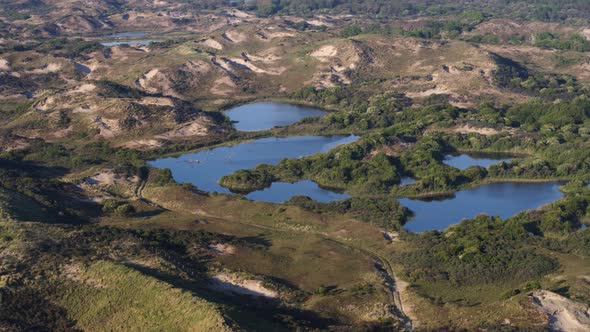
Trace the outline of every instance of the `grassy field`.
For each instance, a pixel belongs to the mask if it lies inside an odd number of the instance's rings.
[[[85,330],[100,331],[229,331],[230,329],[220,311],[216,306],[192,295],[188,292],[182,291],[156,279],[142,274],[123,265],[100,261],[86,267],[72,267],[70,277],[75,281],[66,286],[57,302],[65,308],[78,327]]]
[[[388,306],[391,300],[386,289],[382,286],[382,277],[375,271],[375,257],[389,253],[386,240],[378,230],[369,225],[341,215],[318,215],[296,207],[256,202],[233,198],[222,195],[209,197],[189,194],[177,186],[153,187],[147,186],[142,195],[167,208],[188,207],[192,208],[182,213],[168,211],[144,218],[105,218],[102,222],[106,225],[129,228],[161,228],[191,230],[200,229],[217,233],[230,235],[254,245],[238,246],[233,254],[216,256],[213,265],[232,271],[240,271],[265,277],[281,285],[303,292],[306,298],[299,305],[303,308],[312,309],[330,317],[339,317],[351,323],[390,319]],[[347,311],[340,308],[343,303],[349,304]],[[181,205],[177,199],[183,197]]]

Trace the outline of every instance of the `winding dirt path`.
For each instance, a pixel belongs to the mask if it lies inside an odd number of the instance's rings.
[[[378,253],[362,247],[344,242],[340,240],[325,236],[324,234],[317,232],[310,232],[323,240],[330,242],[348,249],[355,250],[372,259],[376,263],[375,267],[384,280],[386,292],[392,304],[392,314],[398,318],[402,324],[404,330],[414,331],[414,324],[406,310],[405,312],[398,286],[398,281],[391,263],[388,258]],[[216,216],[207,216],[213,219],[242,225],[270,231],[275,232],[295,232],[308,234],[309,232],[294,230],[289,230],[273,227],[233,220]],[[149,204],[160,207],[159,205],[143,197],[142,193],[147,184],[147,179],[140,181],[136,190],[136,194],[137,198],[144,201]]]
[[[223,221],[275,232],[291,232],[295,231],[301,233],[317,235],[322,240],[330,242],[348,249],[355,250],[369,257],[376,262],[376,267],[378,271],[382,276],[385,281],[387,293],[393,306],[392,314],[399,318],[405,330],[414,331],[413,323],[409,316],[404,310],[400,294],[396,286],[397,282],[391,262],[385,257],[375,252],[355,245],[349,244],[333,238],[328,237],[318,232],[308,232],[293,230],[289,229],[289,230],[255,224],[212,216],[211,218]]]

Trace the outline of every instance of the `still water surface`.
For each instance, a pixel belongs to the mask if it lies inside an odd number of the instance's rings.
[[[454,155],[449,155],[445,157],[443,163],[456,168],[463,170],[468,168],[472,166],[480,166],[486,168],[491,165],[497,164],[501,162],[509,162],[513,157],[505,154],[473,153],[468,153],[464,154]]]
[[[321,152],[326,152],[339,145],[353,142],[359,138],[355,136],[336,136],[312,136],[277,138],[265,138],[230,146],[224,146],[176,157],[159,159],[148,163],[154,167],[171,169],[174,179],[178,182],[190,182],[201,190],[212,192],[230,193],[228,189],[221,187],[217,182],[222,176],[231,174],[238,170],[253,168],[260,164],[271,164],[275,165],[284,158],[298,158]],[[311,181],[301,181],[294,184],[276,183],[272,186],[263,190],[251,193],[248,197],[261,201],[272,202],[282,202],[296,195],[305,195],[324,202],[344,198],[345,196],[321,188]]]
[[[326,114],[326,112],[318,109],[282,103],[272,102],[260,102],[258,103],[248,104],[236,107],[224,112],[234,123],[235,128],[242,131],[252,131],[269,129],[278,126],[285,126],[296,122],[304,118],[322,116]]]
[[[547,183],[495,183],[457,192],[452,198],[445,199],[438,201],[427,201],[408,199],[400,199],[400,203],[413,211],[415,215],[413,219],[406,223],[405,228],[414,232],[420,232],[432,230],[444,230],[450,225],[455,224],[466,218],[472,218],[483,213],[504,218],[511,217],[524,210],[537,208],[561,198],[562,194],[559,190],[560,183],[555,182]]]
[[[192,183],[202,190],[212,192],[230,193],[227,189],[220,186],[217,182],[221,177],[242,169],[250,169],[264,163],[273,165],[285,158],[298,158],[318,153],[324,153],[337,146],[355,141],[359,137],[352,136],[313,136],[278,138],[265,138],[230,146],[219,147],[199,152],[186,154],[179,157],[158,159],[150,162],[151,166],[170,169],[176,181]],[[486,185],[458,192],[453,197],[436,201],[424,201],[401,198],[400,203],[415,212],[414,218],[406,224],[405,228],[416,233],[429,230],[441,230],[466,218],[472,218],[482,213],[507,218],[527,209],[533,209],[558,199],[563,195],[558,189],[559,183],[499,183]],[[262,102],[237,107],[225,112],[239,130],[248,131],[269,129],[276,126],[284,126],[308,117],[326,115],[324,111],[305,107],[271,102]],[[274,182],[271,187],[245,195],[252,200],[280,203],[298,195],[306,195],[322,203],[347,198],[348,195],[321,188],[314,182],[306,180],[293,183]],[[462,169],[477,165],[484,167],[504,161],[509,162],[513,156],[494,154],[461,154],[447,157],[444,162],[448,165]],[[401,186],[415,183],[414,179],[406,177],[402,179]]]

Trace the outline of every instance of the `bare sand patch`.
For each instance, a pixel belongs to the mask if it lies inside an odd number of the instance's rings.
[[[246,34],[236,31],[230,30],[226,32],[225,32],[223,36],[229,41],[235,43],[240,43],[244,42],[248,40],[248,36]]]
[[[172,84],[166,75],[162,73],[159,69],[153,68],[137,80],[138,85],[146,91],[150,93],[154,93],[161,92],[166,95],[170,96],[179,97],[179,94],[172,88]]]
[[[254,17],[254,16],[246,12],[236,9],[232,9],[227,12],[231,15],[233,15],[239,18],[249,18]]]
[[[455,132],[466,134],[471,133],[476,133],[482,135],[486,135],[486,136],[499,134],[501,132],[496,129],[492,128],[482,128],[472,127],[468,125],[463,125],[465,126],[459,127],[454,129]]]
[[[336,47],[332,45],[325,45],[309,54],[311,55],[311,56],[319,59],[322,61],[327,61],[326,57],[327,58],[334,57],[338,54],[338,51]]]
[[[26,148],[26,147],[30,146],[30,144],[25,138],[19,137],[11,137],[9,138],[0,138],[0,150],[7,152],[14,150]]]
[[[42,74],[55,73],[59,72],[62,68],[62,65],[58,63],[50,63],[45,66],[46,67],[30,70],[31,71],[27,71],[24,73],[31,74]]]
[[[128,192],[131,193],[134,186],[139,182],[139,178],[136,176],[130,176],[128,177],[123,174],[118,173],[113,170],[105,170],[91,176],[83,178],[79,183],[79,187],[82,188],[93,201],[99,202],[107,198],[111,198],[110,194],[105,190],[114,185],[119,185],[127,188]]]
[[[582,303],[575,302],[558,294],[545,290],[533,292],[532,298],[538,310],[548,316],[549,326],[552,331],[584,332],[590,330],[590,308]]]
[[[398,242],[400,237],[399,233],[396,232],[386,231],[381,232],[383,233],[384,238],[388,241],[394,242]]]
[[[253,279],[240,279],[239,277],[225,273],[221,273],[212,277],[211,287],[215,290],[225,293],[254,296],[259,297],[278,298],[278,293],[275,291],[264,287],[262,281]]]
[[[73,127],[71,126],[68,127],[63,129],[57,130],[50,132],[47,138],[50,140],[53,139],[60,139],[66,137],[72,133],[73,133]]]
[[[213,39],[208,39],[200,43],[208,47],[213,48],[219,50],[223,50],[223,45],[219,42]]]
[[[228,96],[234,93],[236,86],[232,79],[228,76],[224,76],[217,79],[213,82],[213,85],[209,91],[213,94],[223,96]]]
[[[230,58],[232,59],[228,59],[233,62],[246,67],[250,70],[256,73],[259,73],[273,75],[279,75],[283,73],[286,69],[285,67],[277,67],[273,70],[266,70],[258,67],[251,62],[247,61],[242,58]],[[229,68],[229,64],[227,63],[226,62],[226,66],[222,66],[225,68]],[[226,70],[230,70],[232,69],[228,69]]]
[[[140,104],[147,105],[170,106],[174,106],[174,103],[172,99],[164,97],[145,97],[143,98],[136,103]]]
[[[183,137],[200,136],[206,136],[209,132],[208,126],[202,121],[194,121],[196,122],[189,123],[182,126],[181,127],[155,137],[160,138],[167,139]]]
[[[237,249],[235,246],[227,244],[215,244],[213,245],[209,245],[208,248],[214,251],[216,254],[221,255],[231,255],[236,253]]]
[[[327,21],[316,18],[312,19],[305,21],[309,24],[317,26],[321,26],[323,25],[327,27],[331,27],[334,25],[331,23],[327,22]]]
[[[163,143],[155,139],[142,139],[140,140],[135,140],[124,143],[122,146],[127,148],[134,149],[150,149],[162,147]]]
[[[90,83],[86,83],[79,86],[77,88],[70,91],[66,94],[71,94],[86,93],[94,91],[96,89],[96,85]]]
[[[99,135],[105,138],[112,138],[119,134],[122,130],[119,125],[118,121],[114,119],[109,119],[103,118],[99,116],[95,120],[96,128],[100,131]]]
[[[50,96],[43,101],[38,103],[34,106],[36,110],[44,111],[48,110],[55,101],[55,98],[52,96]]]
[[[108,171],[102,172],[95,175],[86,179],[85,178],[86,182],[92,185],[100,185],[109,186],[114,184],[119,181],[120,177],[114,171],[110,170]]]
[[[11,70],[10,69],[9,63],[8,60],[4,59],[0,59],[0,70],[7,71]]]
[[[270,39],[281,38],[292,37],[296,35],[295,33],[289,32],[280,31],[276,32],[271,32],[266,34],[266,37]]]

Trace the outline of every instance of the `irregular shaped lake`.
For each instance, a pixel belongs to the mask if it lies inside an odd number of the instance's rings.
[[[259,102],[257,103],[249,104],[236,107],[224,112],[230,119],[238,130],[245,131],[253,131],[270,129],[277,126],[285,126],[296,122],[304,118],[310,117],[323,116],[328,112],[317,109],[289,104],[273,102]]]
[[[497,164],[503,161],[508,163],[514,156],[498,153],[499,154],[491,153],[467,153],[469,154],[450,155],[446,156],[442,163],[462,170],[468,168],[472,166],[480,166],[486,168],[491,165]]]
[[[253,168],[260,164],[276,164],[284,158],[297,158],[327,151],[339,145],[353,142],[359,137],[352,135],[350,136],[313,136],[278,138],[265,138],[232,146],[225,146],[183,155],[175,158],[165,158],[149,162],[149,166],[171,169],[174,179],[178,182],[189,182],[195,185],[201,190],[213,192],[231,193],[228,189],[221,187],[217,182],[222,176],[230,174],[238,170]],[[301,181],[293,184],[283,183],[275,183],[269,188],[251,193],[247,197],[257,200],[269,202],[282,202],[296,195],[306,195],[323,202],[341,199],[347,197],[321,188],[316,184],[310,181]]]
[[[471,218],[483,213],[503,218],[507,218],[527,209],[534,209],[562,198],[562,194],[558,189],[561,183],[555,182],[548,183],[495,183],[457,192],[452,198],[436,201],[427,201],[408,199],[400,199],[399,202],[414,212],[414,218],[406,223],[405,228],[413,232],[420,232],[434,230],[444,230],[450,225],[459,223],[462,219]]]

